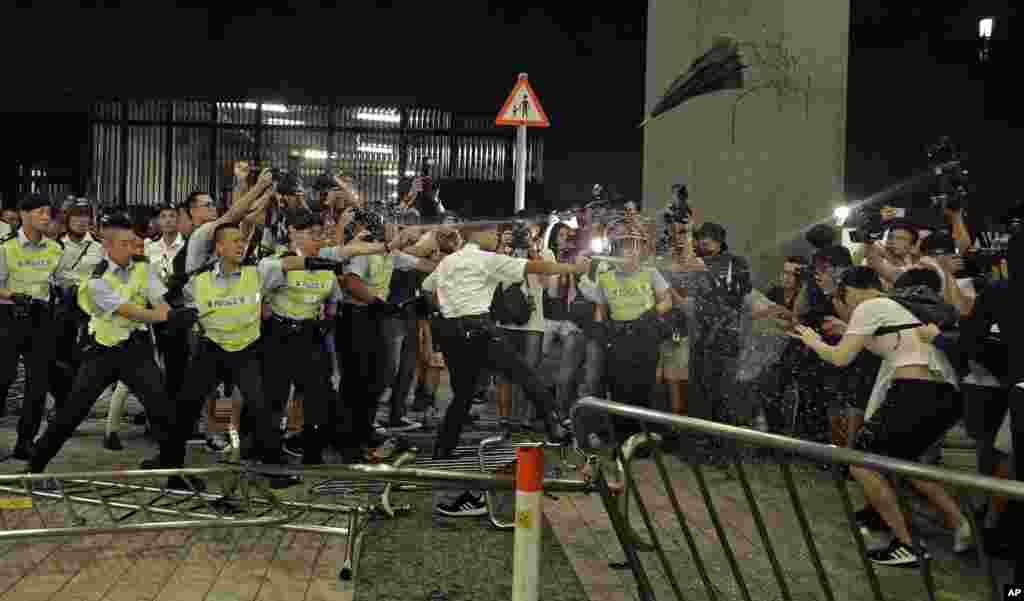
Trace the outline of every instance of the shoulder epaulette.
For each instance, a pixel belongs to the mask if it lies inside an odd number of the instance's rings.
[[[283,258],[288,257],[297,256],[296,252],[290,251],[286,251],[276,256],[279,258]]]
[[[56,239],[57,240],[52,239],[48,239],[48,241],[56,244],[62,251],[65,249],[65,245],[62,240]]]
[[[94,269],[92,274],[92,278],[100,278],[104,275],[107,270],[109,266],[109,262],[105,259],[99,262]]]
[[[18,232],[17,230],[12,232],[6,236],[2,238],[0,238],[0,244],[3,244],[7,242],[16,238],[17,238]]]
[[[137,255],[132,257],[133,264],[134,263],[150,263],[150,261],[149,257],[142,255]]]

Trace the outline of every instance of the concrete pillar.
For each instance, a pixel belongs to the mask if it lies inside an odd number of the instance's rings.
[[[844,198],[849,0],[649,0],[646,88],[648,112],[660,98],[671,82],[712,45],[715,37],[726,32],[741,41],[776,42],[781,34],[784,47],[800,62],[792,75],[795,82],[807,87],[810,75],[809,94],[778,95],[772,88],[748,94],[736,108],[735,144],[731,134],[732,110],[740,90],[696,97],[646,127],[644,137],[643,195],[645,211],[663,208],[670,200],[670,184],[685,179],[693,203],[705,220],[719,222],[727,228],[731,250],[750,259],[760,282],[776,277],[781,269],[780,257],[792,248],[786,242],[800,237],[811,224],[828,218]]]

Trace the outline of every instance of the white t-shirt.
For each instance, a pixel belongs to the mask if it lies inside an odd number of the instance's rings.
[[[922,323],[912,313],[895,301],[882,297],[863,302],[854,310],[846,330],[847,334],[869,336],[864,348],[883,359],[864,416],[869,419],[885,398],[897,368],[916,365],[927,367],[932,373],[949,383],[957,385],[955,372],[945,355],[931,344],[921,340],[914,328],[879,336],[873,336],[882,327]]]

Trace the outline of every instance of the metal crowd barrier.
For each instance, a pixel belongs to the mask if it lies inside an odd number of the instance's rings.
[[[645,431],[634,435],[616,452],[608,467],[596,462],[593,485],[601,497],[638,588],[641,601],[656,601],[651,580],[640,558],[640,552],[654,552],[676,598],[682,601],[684,597],[661,539],[665,532],[657,528],[645,501],[640,495],[632,464],[638,451],[643,448],[651,449],[654,464],[708,599],[720,598],[676,493],[660,447],[663,438],[649,429],[653,424],[700,436],[711,436],[831,464],[833,475],[873,597],[879,601],[885,600],[875,567],[866,557],[867,546],[855,518],[853,505],[841,466],[861,466],[873,469],[901,481],[912,479],[939,482],[954,490],[977,536],[976,550],[988,578],[990,599],[1002,599],[1002,588],[997,586],[993,561],[985,552],[985,542],[976,517],[965,502],[967,492],[1006,496],[1019,501],[1024,499],[1024,483],[958,472],[822,444],[587,397],[573,407],[573,422],[580,425],[582,415],[593,414],[630,418],[641,423]],[[729,456],[782,598],[787,601],[794,599],[740,454],[725,451]],[[700,461],[688,461],[707,512],[741,597],[748,601],[768,591],[751,590],[730,542]],[[809,557],[825,599],[834,601],[836,590],[826,571],[789,463],[784,460],[776,459]],[[930,601],[938,599],[928,556],[921,554],[920,538],[908,519],[914,545],[922,559],[918,567]],[[629,512],[630,503],[635,503],[649,538],[645,539],[630,525]],[[904,515],[912,515],[909,499],[897,492]],[[683,561],[678,555],[672,561]]]
[[[515,476],[458,470],[477,468],[476,457],[453,469],[429,469],[405,466],[415,460],[415,452],[404,452],[390,464],[304,466],[300,468],[235,464],[201,468],[0,475],[0,542],[108,534],[251,527],[272,527],[299,532],[348,537],[339,576],[343,581],[352,579],[369,519],[375,513],[390,517],[411,509],[411,505],[395,505],[390,498],[392,490],[425,490],[429,487],[471,488],[490,491],[515,489]],[[304,482],[320,482],[307,488],[307,494],[362,495],[363,503],[353,504],[285,501],[269,488],[267,477],[301,475]],[[190,476],[220,480],[224,485],[219,493],[167,489],[164,483],[169,476]],[[554,492],[590,492],[589,482],[546,478],[543,489]],[[31,510],[43,528],[19,528],[16,511]],[[102,507],[103,523],[91,524],[78,510],[84,506]],[[348,527],[326,526],[332,515],[348,514]],[[351,482],[343,491],[330,485],[342,480]],[[58,509],[47,514],[39,509],[47,504]],[[380,496],[375,502],[364,499]],[[142,522],[132,521],[142,515]]]

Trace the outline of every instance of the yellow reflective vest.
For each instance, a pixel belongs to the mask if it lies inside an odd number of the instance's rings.
[[[243,266],[239,278],[226,287],[214,285],[214,272],[208,271],[198,274],[193,281],[193,298],[199,313],[199,324],[207,337],[226,351],[233,352],[245,349],[260,337],[261,327],[261,292],[262,284],[260,274],[255,266]]]

